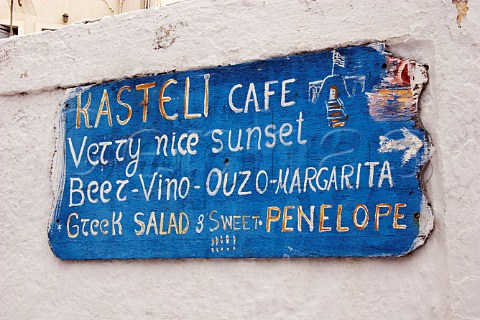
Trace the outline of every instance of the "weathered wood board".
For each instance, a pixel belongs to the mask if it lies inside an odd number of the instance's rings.
[[[418,99],[428,78],[425,67],[413,61],[396,57],[386,51],[382,44],[370,44],[271,59],[243,64],[133,78],[72,89],[59,111],[56,150],[52,180],[55,196],[54,209],[48,232],[51,247],[55,255],[62,259],[326,257],[356,257],[403,256],[424,243],[433,226],[433,218],[420,184],[420,170],[427,160],[429,140],[418,119]]]

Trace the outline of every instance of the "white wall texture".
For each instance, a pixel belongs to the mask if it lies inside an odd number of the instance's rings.
[[[449,0],[410,1],[352,0],[318,1],[313,0],[265,1],[247,0],[184,1],[175,5],[105,18],[97,22],[76,24],[54,32],[0,40],[0,272],[0,319],[85,319],[190,318],[194,319],[233,318],[272,319],[281,318],[342,319],[480,319],[480,264],[480,182],[479,148],[480,133],[478,101],[480,81],[480,3],[473,1],[460,29],[455,22],[457,11]],[[64,98],[65,90],[78,85],[145,74],[237,63],[375,40],[387,41],[392,52],[429,65],[429,83],[420,101],[422,121],[432,137],[435,151],[427,177],[427,186],[435,217],[435,230],[423,247],[406,257],[394,259],[148,260],[67,262],[55,258],[48,245],[47,228],[53,201],[50,173],[54,148],[54,127],[57,108]],[[173,29],[167,39],[161,38],[161,27]]]

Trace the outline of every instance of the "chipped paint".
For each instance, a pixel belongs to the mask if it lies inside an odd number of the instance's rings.
[[[457,24],[460,29],[461,27],[462,21],[465,16],[466,16],[469,9],[467,5],[468,1],[469,0],[452,0],[452,4],[454,4],[458,12],[456,19]]]
[[[155,50],[166,49],[173,45],[177,39],[178,35],[176,34],[178,27],[185,27],[187,24],[184,22],[173,24],[168,24],[160,27],[155,33],[154,48]]]
[[[399,121],[411,119],[416,117],[418,113],[418,99],[423,88],[427,81],[427,75],[425,67],[413,61],[391,56],[387,56],[386,63],[381,67],[385,69],[385,73],[380,85],[374,87],[372,91],[366,93],[369,99],[369,112],[372,118],[378,121]]]

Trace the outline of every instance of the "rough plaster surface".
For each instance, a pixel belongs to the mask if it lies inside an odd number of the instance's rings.
[[[470,1],[468,15],[463,19],[461,30],[455,22],[457,11],[450,1],[331,1],[297,0],[281,1],[186,1],[169,7],[135,12],[88,23],[81,23],[56,31],[0,41],[0,189],[2,193],[0,208],[0,319],[92,318],[105,319],[128,318],[219,318],[406,319],[478,319],[480,315],[478,296],[480,289],[480,230],[479,185],[476,180],[480,175],[478,162],[480,131],[477,103],[480,80],[479,50],[480,4]],[[393,52],[429,65],[429,84],[421,100],[422,120],[433,139],[435,153],[425,177],[435,217],[435,229],[425,246],[408,256],[396,259],[207,260],[161,260],[66,262],[55,258],[49,248],[46,229],[50,217],[53,197],[50,180],[50,170],[54,148],[54,126],[57,109],[68,87],[137,75],[236,63],[372,40],[386,40]]]

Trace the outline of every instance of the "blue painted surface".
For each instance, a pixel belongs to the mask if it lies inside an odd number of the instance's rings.
[[[406,118],[402,110],[395,111],[404,117],[383,119],[371,114],[368,92],[376,92],[388,72],[386,53],[369,46],[336,49],[342,60],[332,64],[332,50],[230,66],[128,79],[77,89],[65,103],[61,113],[59,142],[64,149],[64,165],[58,173],[63,179],[48,234],[53,253],[63,259],[290,257],[397,256],[408,252],[419,233],[418,214],[421,210],[422,195],[417,175],[425,147],[421,147],[413,158],[402,165],[403,150],[382,153],[378,151],[380,135],[396,140],[403,139],[402,127],[424,142],[425,132],[415,126],[416,114]],[[180,154],[176,143],[177,155],[172,155],[170,143],[165,156],[162,148],[157,152],[158,137],[164,135],[177,140],[185,133],[191,135],[191,153]],[[235,108],[244,108],[250,83],[254,84],[259,107],[257,112],[252,100],[247,112],[235,112],[229,105],[229,95],[236,84],[243,85],[233,91],[232,102]],[[353,224],[353,210],[361,203],[369,210],[368,224],[361,230]],[[170,78],[178,82],[168,85],[163,93],[172,99],[164,102],[165,113],[170,116],[179,114],[176,120],[165,120],[159,109],[159,97],[162,85]],[[155,82],[148,91],[149,100],[145,123],[143,119],[144,89],[135,89],[138,85]],[[392,213],[379,217],[378,231],[375,227],[376,205],[391,204]],[[189,76],[189,114],[199,114],[198,118],[186,119],[184,115],[185,84]],[[91,93],[91,102],[87,111],[91,128],[85,127],[85,115],[78,111],[78,94],[81,99],[81,107],[85,107]],[[341,105],[340,126],[333,127],[335,115],[328,108],[328,101],[337,108]],[[132,117],[123,126],[118,122],[127,118],[129,109],[117,101],[118,90],[125,86],[119,99],[132,107]],[[313,209],[313,229],[304,218],[299,231],[298,216],[299,206],[308,218]],[[229,131],[236,146],[240,129],[242,134],[240,151],[230,151],[228,145]],[[260,151],[257,143],[258,132],[254,131],[248,148],[247,127],[261,130]],[[264,110],[266,81],[278,81],[270,83],[269,108]],[[169,179],[175,179],[181,187],[176,196],[173,188],[167,193]],[[208,79],[208,116],[204,115],[206,74]],[[106,100],[100,108],[105,89],[113,125],[109,125]],[[373,186],[369,184],[370,168],[367,162],[379,162],[373,169]],[[323,231],[320,225],[320,207],[328,204],[324,212]],[[140,151],[136,166],[129,152],[136,153],[139,143]],[[362,224],[365,212],[360,208],[356,224]],[[396,203],[400,215],[394,228],[394,210]],[[238,179],[231,195],[225,195],[231,190],[235,173]],[[287,183],[284,189],[278,184],[280,174]],[[281,106],[283,81],[285,88],[285,106]],[[337,215],[341,204],[341,222],[337,229]],[[105,112],[98,117],[98,126],[94,127],[99,108]],[[384,176],[382,187],[378,186],[383,166]],[[352,189],[342,177],[342,167],[347,177]],[[270,206],[271,217],[269,231],[267,215]],[[308,177],[321,173],[305,183],[306,170]],[[357,187],[358,164],[362,165]],[[331,190],[319,190],[325,187],[325,179]],[[385,213],[388,207],[380,207],[380,213]],[[103,145],[104,164],[100,163]],[[180,144],[185,150],[187,138]],[[79,113],[80,127],[75,127]],[[102,182],[105,193],[100,198]],[[337,88],[336,92],[329,92],[332,86]],[[394,186],[388,184],[390,175]],[[79,156],[84,141],[83,154]],[[221,185],[215,193],[217,182]],[[122,139],[128,142],[120,145]]]

